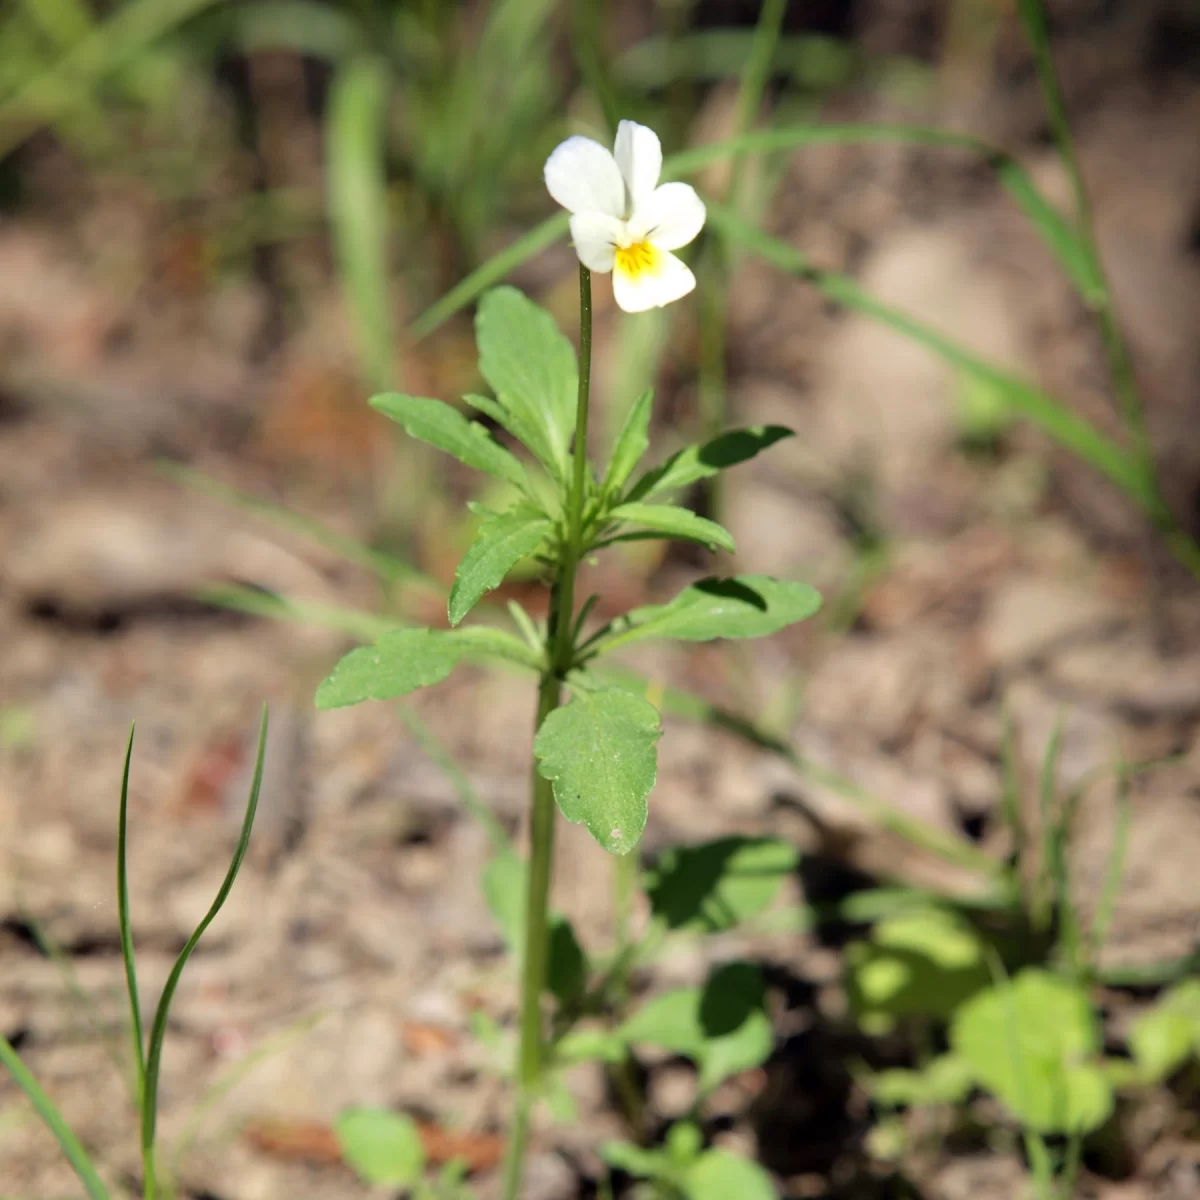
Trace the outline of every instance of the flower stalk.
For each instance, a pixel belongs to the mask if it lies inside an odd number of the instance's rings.
[[[503,1195],[506,1200],[516,1200],[520,1193],[533,1104],[541,1087],[545,1056],[542,999],[547,980],[549,895],[553,862],[556,809],[552,783],[540,773],[534,761],[530,831],[531,846],[524,927],[517,1067],[517,1096],[506,1165]],[[591,272],[580,263],[580,351],[574,451],[559,560],[553,582],[546,638],[546,665],[539,686],[535,734],[560,703],[563,681],[575,658],[575,583],[582,547],[587,485],[587,446],[592,328]]]

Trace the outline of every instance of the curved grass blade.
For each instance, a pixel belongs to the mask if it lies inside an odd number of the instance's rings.
[[[376,386],[383,390],[394,384],[392,309],[387,268],[388,258],[387,201],[385,170],[386,116],[389,97],[389,75],[384,61],[369,52],[350,60],[338,70],[332,87],[326,124],[329,206],[341,281],[357,327],[363,363]]]
[[[141,1120],[142,1145],[144,1154],[149,1154],[153,1148],[156,1128],[158,1082],[169,1008],[184,968],[201,937],[218,913],[228,896],[247,852],[261,787],[268,728],[268,713],[264,705],[260,729],[253,779],[238,842],[229,868],[213,903],[180,952],[165,985],[157,1007],[149,1039]]]
[[[88,1154],[55,1105],[25,1065],[9,1041],[0,1033],[0,1061],[9,1071],[44,1123],[56,1139],[91,1200],[110,1200],[110,1194],[100,1178]]]
[[[117,863],[118,918],[121,947],[131,1020],[131,1033],[134,1047],[137,1099],[139,1110],[143,1107],[145,1094],[145,1049],[129,905],[127,865],[127,817],[128,791],[135,726],[131,726],[124,762],[119,809]]]
[[[282,50],[309,57],[335,62],[352,53],[366,48],[365,32],[352,16],[329,5],[303,0],[275,0],[271,3],[237,7],[229,13],[231,40],[243,54]]]
[[[948,337],[869,295],[849,277],[812,266],[803,252],[744,223],[724,208],[709,202],[708,219],[720,233],[779,269],[805,280],[836,302],[865,314],[921,344],[958,369],[997,390],[1012,408],[1040,427],[1045,433],[1116,483],[1153,518],[1161,517],[1162,503],[1155,482],[1140,463],[1133,461],[1123,448],[1049,394],[1031,384],[979,358]]]

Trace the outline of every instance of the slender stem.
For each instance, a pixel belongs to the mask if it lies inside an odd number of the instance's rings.
[[[541,1085],[544,1053],[544,1024],[541,1000],[545,989],[548,961],[548,917],[556,812],[552,784],[538,772],[536,761],[533,765],[530,860],[525,912],[517,1069],[518,1091],[506,1162],[503,1195],[506,1200],[516,1200],[520,1193],[533,1102]],[[587,446],[592,328],[590,272],[580,264],[581,336],[574,458],[561,554],[552,590],[547,635],[547,668],[540,682],[535,732],[560,704],[563,680],[574,661],[576,624],[574,609],[575,579],[580,557],[587,486]]]

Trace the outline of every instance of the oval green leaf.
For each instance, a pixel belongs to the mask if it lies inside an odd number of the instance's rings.
[[[732,552],[736,548],[732,535],[720,525],[699,516],[687,509],[670,505],[627,503],[612,509],[607,515],[610,519],[636,525],[667,537],[696,542],[712,548],[720,548]]]
[[[352,1108],[340,1113],[335,1124],[335,1132],[343,1160],[367,1183],[378,1186],[407,1187],[418,1181],[424,1169],[425,1155],[415,1123],[406,1115],[382,1109],[368,1108]]]
[[[551,532],[552,524],[547,518],[525,507],[487,519],[481,524],[475,539],[457,568],[455,581],[449,596],[448,613],[451,625],[457,625],[483,595],[498,586],[518,563],[536,551]]]

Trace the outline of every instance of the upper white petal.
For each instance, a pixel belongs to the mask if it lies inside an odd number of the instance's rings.
[[[656,270],[640,272],[637,276],[628,275],[618,267],[613,272],[614,299],[625,312],[640,312],[655,307],[661,307],[689,293],[695,287],[696,281],[692,272],[681,260],[671,253],[663,251],[660,255]]]
[[[621,243],[625,230],[624,221],[601,213],[586,212],[572,215],[569,222],[572,237],[578,258],[583,265],[593,271],[606,273],[613,270],[615,247]]]
[[[672,181],[659,187],[636,208],[629,222],[631,236],[638,240],[644,239],[664,250],[678,249],[692,242],[703,227],[706,217],[706,208],[692,185]]]
[[[599,143],[581,136],[573,136],[561,143],[548,157],[544,170],[545,183],[552,197],[571,213],[598,212],[616,218],[625,216],[625,190],[622,175],[612,154]]]
[[[624,119],[619,123],[614,146],[614,155],[627,189],[630,211],[634,210],[653,193],[661,173],[663,155],[659,138],[650,128]]]

